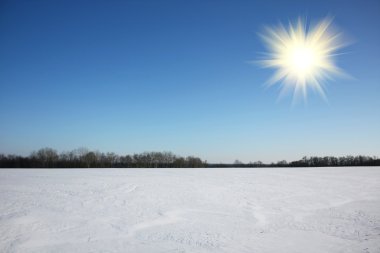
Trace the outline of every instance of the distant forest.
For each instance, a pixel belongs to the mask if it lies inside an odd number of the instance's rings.
[[[44,148],[37,151],[32,152],[30,156],[4,155],[0,153],[0,168],[191,168],[214,167],[323,167],[346,166],[380,166],[380,160],[378,157],[362,156],[353,156],[335,157],[331,156],[321,157],[304,157],[300,160],[296,161],[288,162],[284,160],[279,162],[266,164],[259,161],[247,163],[243,163],[237,160],[233,163],[208,163],[195,156],[182,157],[169,152],[147,152],[131,155],[118,155],[114,153],[104,153],[96,151],[90,151],[85,148],[76,149],[72,151],[60,153],[53,149],[49,148]]]

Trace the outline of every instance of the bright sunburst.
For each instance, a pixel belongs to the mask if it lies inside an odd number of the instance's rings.
[[[296,97],[301,94],[306,99],[308,87],[316,90],[322,97],[326,99],[322,81],[342,72],[335,64],[333,60],[337,50],[344,46],[341,42],[341,34],[334,32],[331,28],[332,18],[325,18],[319,22],[314,26],[310,26],[304,21],[300,19],[294,24],[290,23],[288,28],[280,24],[277,28],[266,28],[265,33],[261,35],[267,46],[269,51],[266,58],[260,62],[264,67],[275,68],[276,72],[268,82],[271,85],[280,81],[283,86],[282,94],[287,90],[292,88]]]

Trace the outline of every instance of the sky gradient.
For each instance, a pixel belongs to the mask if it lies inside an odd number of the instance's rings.
[[[232,162],[236,159],[246,162],[260,160],[266,162],[298,159],[306,155],[380,155],[380,1],[155,1],[2,1],[0,7],[0,153],[28,155],[33,150],[48,146],[63,152],[80,147],[121,154],[149,151],[171,151],[180,155],[194,155],[211,162]],[[292,96],[277,101],[278,85],[268,89],[262,85],[274,72],[249,62],[257,59],[265,48],[258,34],[265,25],[274,25],[304,16],[312,20],[321,19],[327,15],[335,16],[334,23],[353,43],[342,50],[343,54],[338,56],[337,64],[354,78],[348,79],[339,78],[326,84],[328,104],[316,93],[310,93],[307,102],[292,106]]]

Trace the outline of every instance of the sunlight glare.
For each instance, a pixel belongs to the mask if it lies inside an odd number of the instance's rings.
[[[272,28],[266,28],[265,33],[261,35],[269,51],[266,58],[260,61],[263,66],[276,69],[272,77],[268,82],[269,86],[281,81],[283,88],[282,93],[290,88],[294,89],[294,96],[297,97],[301,92],[306,100],[307,88],[315,90],[324,98],[326,98],[323,86],[322,81],[335,75],[344,73],[336,66],[333,60],[337,50],[344,46],[341,40],[341,34],[332,31],[331,26],[332,18],[326,18],[318,22],[315,26],[311,26],[301,19],[295,24],[290,23],[287,29],[281,23],[278,27]]]

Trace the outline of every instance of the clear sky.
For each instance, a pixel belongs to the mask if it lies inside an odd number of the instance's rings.
[[[33,150],[43,147],[51,147],[63,152],[80,147],[121,154],[149,151],[170,151],[182,155],[195,155],[211,162],[232,162],[236,159],[246,162],[260,160],[265,162],[298,159],[305,155],[380,155],[380,0],[350,1],[215,1],[206,0],[196,1],[70,1],[14,0],[0,2],[0,152],[27,155]],[[258,35],[264,25],[275,25],[304,15],[313,21],[327,15],[335,16],[334,22],[354,43],[343,49],[337,60],[338,65],[355,78],[334,80],[327,83],[328,104],[317,94],[311,93],[307,102],[291,106],[291,96],[277,102],[278,92],[277,86],[267,89],[262,84],[272,75],[272,70],[261,68],[249,62],[258,58],[265,48]]]

